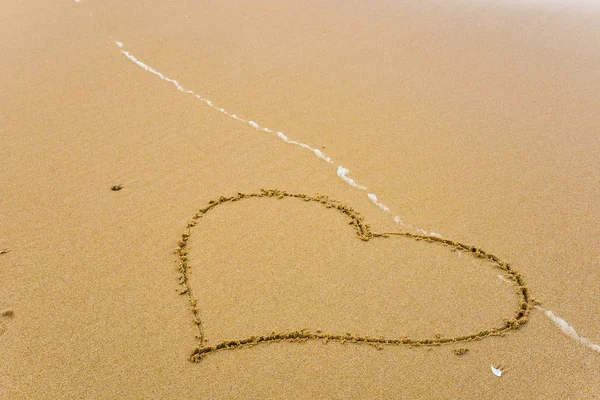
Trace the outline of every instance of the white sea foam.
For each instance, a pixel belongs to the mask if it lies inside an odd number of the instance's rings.
[[[580,336],[573,327],[564,320],[556,315],[552,311],[544,309],[540,306],[535,306],[535,308],[543,312],[548,318],[552,320],[557,327],[566,335],[593,350],[600,353],[600,345],[596,344],[592,342],[588,339]]]
[[[212,101],[193,91],[185,88],[176,80],[167,76],[140,60],[128,51],[124,49],[123,43],[115,40],[114,43],[121,49],[121,53],[127,57],[131,61],[146,71],[158,76],[160,79],[173,84],[180,92],[193,95],[196,98],[201,101],[209,107],[233,119],[247,124],[251,127],[255,129],[270,133],[275,132],[272,129],[260,126],[257,122],[243,118],[231,112],[224,108],[215,106]],[[330,157],[320,150],[313,148],[307,144],[288,139],[287,135],[277,131],[277,136],[285,142],[309,150],[319,158],[329,163],[333,163]]]
[[[375,194],[369,193],[368,196],[369,199],[376,205],[385,212],[390,212],[389,208],[380,202],[379,202],[377,197]]]
[[[345,182],[351,186],[361,190],[365,190],[367,188],[356,183],[353,179],[348,176],[350,171],[346,168],[340,165],[337,169],[337,175]]]
[[[320,158],[326,161],[329,161],[330,159],[330,158],[326,156],[323,152],[317,149],[314,149],[314,153]]]

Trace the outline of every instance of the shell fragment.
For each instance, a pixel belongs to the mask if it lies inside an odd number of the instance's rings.
[[[492,364],[491,366],[491,370],[493,374],[499,377],[502,376],[503,371],[501,369],[497,368],[495,368]]]

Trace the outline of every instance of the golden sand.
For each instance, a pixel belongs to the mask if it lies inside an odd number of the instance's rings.
[[[600,10],[594,2],[441,0],[365,2],[196,2],[44,1],[5,2],[0,9],[0,335],[0,399],[123,398],[328,398],[472,398],[476,399],[557,398],[600,398],[600,246],[600,149],[599,120]]]

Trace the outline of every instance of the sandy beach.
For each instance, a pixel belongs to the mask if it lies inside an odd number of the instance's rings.
[[[528,399],[600,399],[600,113],[600,6],[590,1],[386,1],[378,3],[258,1],[253,3],[199,1],[127,3],[108,1],[8,1],[0,14],[0,361],[0,398],[5,399],[197,399],[388,399],[409,398]]]

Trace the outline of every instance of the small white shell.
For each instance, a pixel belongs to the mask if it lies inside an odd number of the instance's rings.
[[[502,376],[503,371],[500,369],[496,368],[492,365],[491,364],[491,369],[493,374],[499,377]]]

